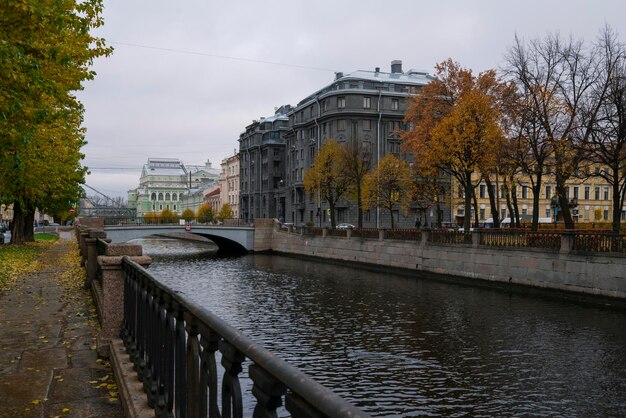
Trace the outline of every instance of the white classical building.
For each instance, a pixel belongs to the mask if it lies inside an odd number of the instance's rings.
[[[149,158],[147,164],[143,165],[138,188],[128,191],[128,207],[136,209],[138,218],[147,213],[158,213],[167,208],[180,215],[184,209],[189,208],[195,211],[202,203],[203,195],[202,191],[217,183],[219,176],[219,170],[211,168],[211,162],[207,160],[204,166],[194,165],[185,165],[180,160],[172,158]]]

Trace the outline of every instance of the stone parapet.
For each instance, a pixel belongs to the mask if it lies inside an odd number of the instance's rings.
[[[418,275],[422,273],[433,273],[464,278],[470,281],[479,280],[517,284],[584,294],[626,299],[626,256],[582,255],[571,251],[573,237],[566,234],[562,236],[561,250],[511,247],[489,247],[479,245],[478,234],[473,234],[472,245],[446,244],[432,244],[428,242],[430,230],[423,230],[421,241],[384,239],[384,235],[378,239],[345,239],[329,236],[303,236],[282,231],[273,232],[272,250],[281,253],[316,257],[412,270]]]

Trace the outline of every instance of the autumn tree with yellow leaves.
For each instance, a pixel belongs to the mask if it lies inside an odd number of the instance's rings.
[[[505,89],[504,84],[498,81],[494,71],[490,70],[474,76],[470,70],[462,68],[459,64],[449,59],[436,66],[436,79],[420,89],[412,96],[408,98],[408,107],[404,120],[413,127],[402,135],[404,149],[414,154],[417,168],[426,171],[437,169],[443,170],[454,176],[463,189],[465,210],[464,225],[465,231],[469,232],[472,198],[476,184],[473,181],[473,174],[494,169],[503,144],[503,133],[501,127],[501,112],[498,99]]]
[[[411,203],[413,195],[412,191],[412,181],[410,168],[406,161],[397,158],[392,154],[387,154],[381,160],[377,166],[365,176],[363,190],[364,200],[366,207],[374,207],[379,206],[388,210],[391,221],[391,229],[395,229],[395,224],[393,214],[394,209],[400,208],[407,211]]]
[[[102,25],[102,1],[98,0],[52,2],[41,0],[31,0],[16,2],[3,0],[0,15],[1,38],[0,47],[0,134],[3,150],[0,154],[0,198],[4,204],[13,204],[14,214],[12,236],[13,244],[33,240],[32,222],[35,208],[45,211],[55,212],[79,198],[87,169],[80,164],[83,156],[79,149],[84,145],[83,108],[74,93],[82,89],[84,81],[92,79],[95,74],[90,68],[95,58],[111,53],[111,49],[106,47],[103,39],[92,36],[89,31]]]
[[[304,177],[304,187],[306,192],[310,194],[315,194],[319,193],[321,199],[327,202],[330,210],[331,228],[336,228],[336,206],[339,201],[347,191],[350,186],[350,178],[346,176],[344,163],[342,146],[335,140],[329,138],[321,147],[314,161],[314,165],[307,170]]]

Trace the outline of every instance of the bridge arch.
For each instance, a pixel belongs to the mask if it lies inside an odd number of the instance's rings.
[[[185,227],[178,225],[148,225],[144,226],[105,226],[105,231],[109,239],[114,243],[120,243],[153,235],[159,235],[170,234],[174,232],[187,232],[208,238],[217,245],[219,254],[245,254],[254,251],[254,227],[248,227],[199,226],[194,225],[191,231],[185,231]]]

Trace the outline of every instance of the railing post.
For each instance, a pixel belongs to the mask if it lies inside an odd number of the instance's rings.
[[[289,224],[291,225],[288,225],[287,229],[288,233],[293,233],[293,224]]]
[[[480,246],[481,235],[481,231],[479,230],[475,230],[471,232],[472,238],[472,248],[478,248],[479,244]]]
[[[352,227],[348,227],[346,231],[346,236],[349,240],[351,237],[353,232],[353,228]]]
[[[421,245],[426,245],[430,240],[431,233],[431,229],[429,228],[423,228],[421,231]]]
[[[85,267],[86,265],[88,254],[87,246],[86,241],[89,237],[89,228],[85,228],[80,230],[79,237],[79,245],[81,257],[81,267]]]
[[[86,278],[85,287],[87,289],[91,288],[91,283],[96,279],[97,273],[98,264],[97,259],[98,254],[97,245],[97,240],[100,238],[106,238],[106,233],[103,231],[90,230],[89,233],[89,237],[85,238],[85,242],[87,251],[87,274]]]
[[[120,336],[122,327],[124,308],[124,283],[122,269],[122,255],[108,256],[97,256],[99,269],[100,268],[102,275],[101,281],[102,289],[102,299],[100,309],[99,309],[101,330],[97,340],[97,344],[98,354],[102,357],[109,357],[109,344],[111,340]],[[151,258],[146,256],[135,256],[130,258],[141,265],[146,267],[151,264]]]
[[[574,233],[570,231],[566,231],[561,234],[560,238],[561,240],[559,253],[562,254],[568,254],[572,251],[574,244]]]
[[[379,241],[383,241],[385,238],[385,231],[387,231],[383,228],[382,228],[378,230],[379,237],[378,235],[378,237]]]
[[[322,237],[324,238],[328,236],[329,228],[325,226],[325,227],[322,228]]]

